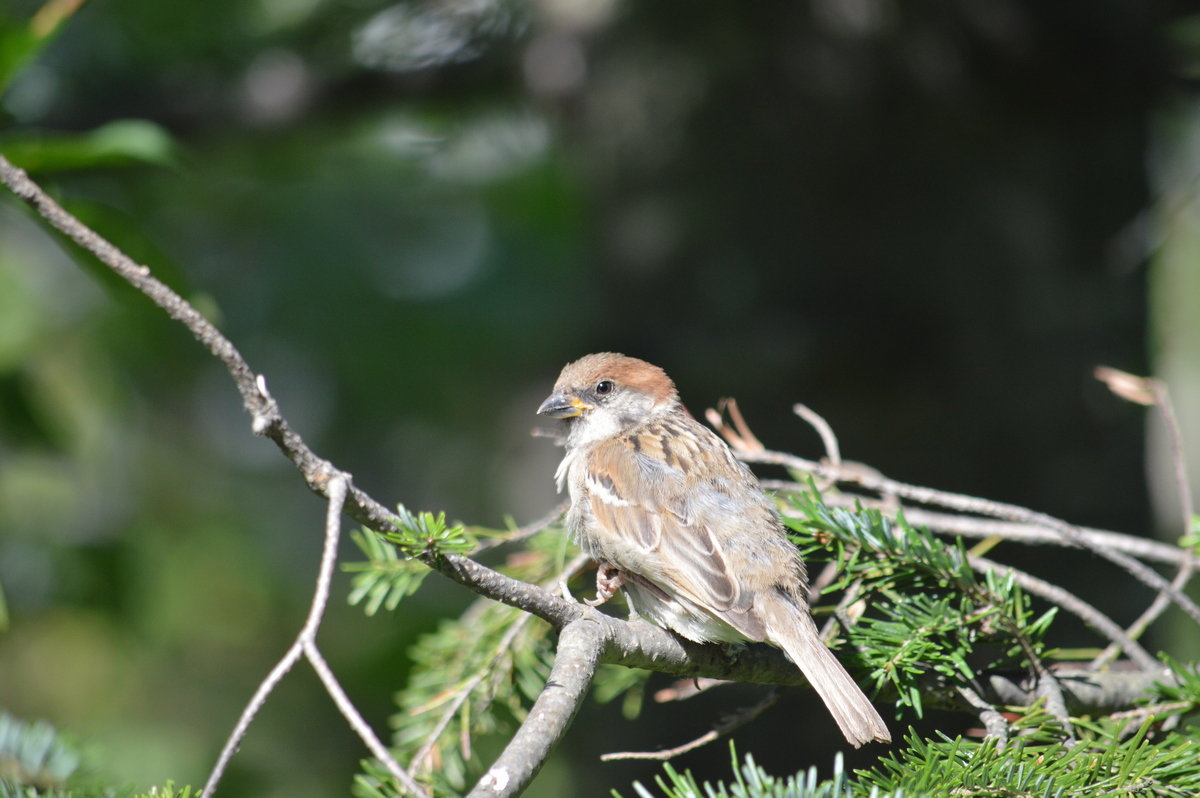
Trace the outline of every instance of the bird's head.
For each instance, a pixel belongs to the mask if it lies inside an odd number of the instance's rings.
[[[577,445],[606,439],[621,434],[655,416],[669,412],[678,406],[678,396],[674,384],[662,369],[642,360],[615,353],[598,353],[586,356],[564,367],[551,394],[538,409],[537,414],[568,421],[569,426],[568,445]]]

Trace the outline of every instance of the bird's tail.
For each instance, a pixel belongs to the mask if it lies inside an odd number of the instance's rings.
[[[849,743],[857,748],[870,741],[891,742],[890,734],[882,718],[856,683],[821,639],[814,622],[807,610],[796,606],[781,596],[768,607],[758,607],[765,624],[770,642],[780,647],[799,668],[821,698]]]

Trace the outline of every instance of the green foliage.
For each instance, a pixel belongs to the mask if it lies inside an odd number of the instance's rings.
[[[447,526],[445,513],[434,514],[427,512],[413,514],[400,505],[393,520],[395,529],[382,534],[383,538],[396,546],[400,553],[408,557],[440,556],[450,554],[464,554],[474,549],[476,543],[461,524]]]
[[[1181,663],[1164,654],[1160,656],[1169,668],[1168,674],[1156,683],[1146,700],[1147,704],[1155,705],[1156,711],[1160,714],[1180,714],[1193,711],[1200,703],[1200,667],[1194,664]]]
[[[87,132],[75,134],[49,134],[10,133],[0,136],[0,149],[11,162],[33,173],[43,173],[142,164],[170,166],[176,162],[176,145],[168,132],[162,126],[143,120],[127,119],[113,121]]]
[[[0,709],[0,777],[11,785],[40,789],[51,789],[63,785],[80,767],[82,760],[81,753],[51,726],[43,721],[25,722]]]
[[[352,588],[348,599],[351,605],[362,605],[366,615],[374,615],[381,607],[389,611],[394,611],[402,599],[415,592],[430,572],[428,566],[416,559],[403,558],[396,547],[374,532],[365,528],[360,531],[351,531],[351,538],[369,559],[365,562],[346,563],[342,566],[345,571],[358,574],[352,579]]]
[[[737,761],[735,749],[731,746],[734,783],[730,784],[720,783],[714,785],[706,783],[701,787],[690,772],[679,773],[668,762],[664,767],[665,777],[656,777],[656,783],[661,795],[667,798],[851,798],[851,786],[840,756],[835,759],[833,777],[819,781],[815,767],[805,772],[782,778],[773,777],[756,765],[751,755],[747,755],[743,763]],[[633,787],[638,798],[653,798],[654,794],[638,782]],[[886,798],[873,791],[870,798]],[[890,798],[902,798],[902,793],[893,793]],[[614,790],[613,794],[619,798],[621,794]]]
[[[192,788],[176,789],[170,781],[162,788],[153,788],[148,792],[138,793],[97,783],[97,778],[83,767],[83,757],[77,746],[44,721],[26,722],[0,709],[0,798],[192,798]]]
[[[429,772],[435,786],[459,792],[478,769],[477,746],[479,738],[510,733],[525,717],[528,706],[541,690],[550,671],[553,654],[551,628],[518,610],[490,602],[479,602],[460,619],[444,621],[436,632],[426,635],[411,649],[412,675],[408,684],[397,695],[399,710],[390,721],[395,729],[393,749],[400,761],[411,762],[421,750],[428,750],[416,769]],[[369,795],[377,783],[369,772],[359,779],[358,795]]]
[[[1189,521],[1187,534],[1183,535],[1178,541],[1178,545],[1182,548],[1188,549],[1194,552],[1200,552],[1200,514],[1192,516]]]
[[[427,512],[412,514],[401,505],[394,520],[395,529],[382,535],[367,529],[352,533],[352,538],[367,557],[368,561],[344,564],[343,570],[358,574],[353,580],[349,600],[352,605],[362,604],[367,615],[373,615],[382,607],[390,611],[395,610],[401,600],[417,590],[430,570],[419,558],[468,553],[476,546],[475,541],[462,525],[447,526],[444,512],[437,515]]]
[[[2,97],[10,84],[17,76],[42,50],[51,41],[64,24],[77,10],[81,3],[60,2],[47,2],[30,20],[18,22],[9,18],[6,12],[0,11],[0,97]]]
[[[461,618],[443,621],[436,631],[421,638],[411,650],[411,678],[397,696],[399,711],[393,718],[393,751],[400,762],[411,762],[422,749],[427,751],[414,768],[442,794],[459,793],[480,771],[479,745],[511,733],[526,716],[528,707],[544,687],[553,660],[553,632],[547,624],[517,610],[488,601],[478,601]],[[425,513],[415,516],[402,510],[397,520],[398,532],[384,537],[365,530],[354,538],[369,560],[344,566],[355,573],[350,600],[372,615],[380,609],[393,610],[419,587],[429,568],[413,557],[470,550],[476,536],[502,538],[505,533],[475,528],[471,536],[461,527],[446,527],[444,517]],[[575,551],[560,528],[552,528],[529,538],[498,567],[505,574],[534,583],[553,583]],[[640,712],[648,672],[603,665],[594,681],[597,701],[621,701],[623,714],[632,719]],[[376,762],[366,762],[355,783],[355,794],[363,798],[396,795],[399,791],[388,772]]]
[[[1200,790],[1200,749],[1195,740],[1172,734],[1149,736],[1156,717],[1150,716],[1128,738],[1121,739],[1122,724],[1109,721],[1085,732],[1074,746],[1060,741],[1047,742],[1038,733],[1003,746],[993,739],[975,743],[961,738],[926,741],[911,732],[905,739],[906,747],[884,758],[875,768],[858,772],[860,785],[887,791],[903,790],[916,795],[1023,796],[1053,798],[1117,795],[1191,796]]]
[[[961,541],[947,542],[908,524],[902,515],[894,522],[874,510],[830,508],[814,491],[789,497],[797,513],[787,521],[810,564],[832,559],[838,563],[838,575],[826,591],[844,590],[869,607],[846,630],[852,646],[841,655],[869,670],[878,687],[897,692],[897,705],[922,715],[933,674],[941,678],[940,690],[971,685],[982,671],[1026,667],[1054,654],[1046,639],[1056,612],[1038,612],[1010,576],[974,572]],[[814,769],[780,779],[766,774],[749,758],[734,766],[732,783],[698,785],[693,776],[667,766],[656,782],[659,793],[670,798],[894,798],[926,795],[1019,796],[1058,798],[1099,794],[1183,796],[1200,787],[1200,754],[1189,737],[1162,731],[1164,721],[1192,710],[1200,698],[1200,672],[1172,662],[1173,673],[1146,698],[1147,708],[1123,716],[1072,719],[1075,738],[1041,705],[1005,708],[1010,731],[1009,743],[942,737],[929,741],[910,731],[903,745],[869,769],[847,775],[838,759],[832,777],[821,780]],[[413,647],[413,677],[397,698],[401,711],[393,718],[395,755],[406,763],[425,750],[417,769],[441,795],[459,792],[480,772],[478,747],[512,732],[544,684],[552,661],[552,637],[544,624],[509,608],[479,601],[460,620],[448,621]],[[360,536],[359,543],[370,559],[356,578],[354,598],[373,612],[381,607],[392,609],[419,584],[421,564],[404,556],[423,555],[441,545],[467,545],[440,517],[406,515],[394,543]],[[547,530],[510,554],[502,569],[529,582],[551,582],[571,552],[559,530]],[[629,718],[640,713],[647,673],[609,666],[600,671],[592,694],[600,701],[621,700]],[[356,795],[380,798],[397,794],[397,786],[377,763],[366,763],[356,782]],[[655,793],[635,783],[636,797],[649,798]]]
[[[394,753],[400,761],[411,762],[422,749],[427,751],[415,768],[443,792],[459,792],[479,769],[478,740],[510,733],[525,718],[528,706],[542,690],[553,660],[552,631],[545,623],[515,609],[489,601],[476,601],[461,618],[443,621],[436,632],[423,636],[411,650],[411,678],[396,698],[400,710],[392,719]],[[370,561],[345,566],[356,572],[350,601],[363,604],[369,615],[381,608],[394,611],[402,599],[417,589],[429,568],[412,557],[469,551],[476,543],[461,526],[447,527],[444,517],[425,513],[415,516],[401,509],[397,521],[398,531],[386,537],[367,532],[354,537]],[[560,530],[536,535],[500,569],[530,582],[547,581],[560,571],[568,552]],[[368,763],[355,782],[356,796],[396,795],[390,776],[376,763]]]
[[[0,798],[193,798],[200,794],[200,790],[194,790],[190,787],[176,788],[170,780],[162,788],[154,787],[146,792],[136,792],[108,787],[84,787],[68,789],[53,788],[45,790],[40,790],[33,786],[17,784],[0,776]]]
[[[1200,670],[1168,660],[1171,672],[1145,698],[1140,708],[1100,718],[1072,718],[1073,738],[1042,705],[1008,708],[1010,740],[952,738],[924,739],[911,730],[900,747],[869,768],[848,777],[837,760],[832,778],[818,782],[814,769],[785,779],[768,776],[750,760],[734,765],[733,783],[699,786],[691,775],[666,767],[656,794],[635,783],[637,798],[761,798],[834,796],[845,798],[960,795],[981,798],[1083,798],[1096,795],[1188,796],[1200,794],[1200,749],[1195,738],[1168,728],[1200,703]],[[1049,654],[1045,641],[1054,613],[1036,614],[1013,581],[990,572],[976,575],[960,542],[946,543],[900,518],[894,523],[871,510],[848,511],[827,507],[814,492],[791,497],[798,514],[788,522],[810,561],[833,558],[839,563],[839,575],[828,590],[851,588],[875,610],[852,625],[847,634],[879,685],[889,684],[919,716],[922,708],[921,678],[933,671],[948,683],[967,685],[980,670],[1026,665]]]
[[[391,798],[405,794],[405,790],[388,771],[382,764],[375,760],[362,760],[362,772],[355,777],[352,793],[358,798]]]
[[[908,524],[901,512],[894,522],[876,510],[859,509],[854,512],[825,505],[815,491],[791,496],[797,515],[785,519],[810,563],[832,558],[839,564],[838,575],[826,592],[854,587],[856,596],[866,599],[873,611],[850,628],[848,636],[878,688],[889,686],[898,693],[897,707],[910,707],[919,718],[924,713],[923,688],[928,689],[928,675],[936,672],[951,683],[968,684],[978,670],[1027,666],[1048,653],[1044,638],[1057,611],[1053,607],[1035,618],[1028,596],[1016,586],[1011,577],[975,573],[960,540],[950,543]]]
[[[193,798],[193,796],[199,796],[201,790],[194,790],[189,786],[185,786],[181,788],[177,788],[172,781],[168,781],[162,788],[155,787],[144,793],[139,793],[132,798]]]
[[[1195,739],[1156,730],[1165,716],[1150,714],[1128,736],[1122,723],[1112,720],[1086,727],[1077,743],[1069,744],[1045,728],[1046,715],[1035,713],[1024,727],[1027,733],[1006,745],[990,739],[980,742],[942,736],[938,741],[924,740],[912,731],[904,739],[905,746],[881,759],[875,766],[847,776],[838,757],[832,777],[818,781],[815,768],[783,779],[765,774],[748,755],[744,763],[733,762],[733,783],[699,786],[690,773],[680,774],[668,765],[657,779],[658,794],[637,783],[633,787],[638,798],[810,798],[897,798],[923,796],[969,796],[976,798],[1088,798],[1099,795],[1179,797],[1200,795],[1200,749]]]

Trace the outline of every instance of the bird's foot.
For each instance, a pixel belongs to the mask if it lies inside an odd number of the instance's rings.
[[[625,582],[625,578],[622,572],[614,566],[602,563],[598,568],[596,576],[596,598],[584,601],[587,605],[595,607],[604,604],[615,595]]]

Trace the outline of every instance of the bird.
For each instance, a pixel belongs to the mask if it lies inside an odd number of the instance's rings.
[[[586,603],[600,605],[623,589],[632,613],[698,643],[766,642],[782,649],[817,692],[847,740],[855,748],[872,741],[891,742],[889,731],[876,709],[821,638],[807,604],[806,569],[798,549],[789,540],[774,504],[764,493],[756,477],[712,430],[695,420],[681,402],[674,383],[661,368],[642,360],[609,351],[585,356],[565,366],[537,415],[565,420],[565,454],[555,474],[558,490],[570,493],[565,526],[581,548],[597,562],[596,597]]]

